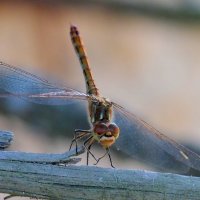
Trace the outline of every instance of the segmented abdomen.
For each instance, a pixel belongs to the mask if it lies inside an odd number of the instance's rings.
[[[75,26],[71,26],[70,31],[71,39],[76,52],[79,58],[81,64],[85,79],[87,92],[88,94],[92,94],[98,96],[99,94],[98,89],[96,87],[93,79],[92,76],[88,61],[80,36],[78,31],[76,27]]]

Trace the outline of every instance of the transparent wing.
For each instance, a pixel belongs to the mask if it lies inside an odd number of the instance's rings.
[[[121,131],[119,139],[116,142],[115,147],[119,150],[132,157],[133,158],[151,165],[161,171],[173,172],[186,174],[190,171],[196,171],[200,172],[200,156],[182,145],[179,144],[162,134],[157,130],[152,127],[145,122],[139,119],[135,116],[117,104],[113,103],[114,107],[114,115],[116,123],[120,128]]]
[[[47,104],[59,105],[63,104],[67,104],[71,103],[70,99],[73,100],[77,99],[81,100],[85,100],[89,97],[85,94],[70,88],[66,88],[58,87],[55,85],[50,83],[46,80],[38,77],[37,76],[15,67],[2,62],[0,62],[0,88],[8,93],[1,92],[0,97],[19,97],[36,103]]]

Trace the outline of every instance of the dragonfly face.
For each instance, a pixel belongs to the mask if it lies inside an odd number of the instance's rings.
[[[115,143],[116,140],[119,136],[119,132],[120,132],[119,128],[115,123],[111,123],[97,122],[94,126],[93,132],[95,133],[94,138],[98,138],[96,140],[106,149],[108,148]]]

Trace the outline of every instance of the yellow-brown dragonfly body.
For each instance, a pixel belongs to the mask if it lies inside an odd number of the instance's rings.
[[[93,128],[91,131],[91,136],[88,141],[89,145],[88,150],[89,150],[92,144],[96,141],[100,143],[107,151],[108,155],[110,156],[108,149],[112,144],[114,144],[119,135],[119,128],[116,124],[112,123],[111,124],[112,114],[112,104],[109,100],[105,98],[100,96],[99,92],[94,82],[91,71],[85,51],[78,31],[76,27],[75,26],[71,26],[70,33],[72,42],[79,58],[82,68],[85,79],[86,85],[87,94],[94,98],[88,98],[90,120],[93,126]],[[81,135],[82,136],[84,136],[84,131]],[[112,166],[112,162],[111,160],[111,164]]]
[[[148,164],[160,171],[174,172],[184,174],[190,174],[200,175],[200,156],[187,148],[170,139],[151,126],[128,111],[119,105],[101,96],[100,95],[92,77],[87,58],[77,29],[75,26],[71,26],[71,31],[70,31],[72,42],[79,57],[86,83],[87,94],[70,88],[57,86],[35,75],[0,61],[0,88],[7,92],[0,92],[0,98],[14,97],[18,97],[35,103],[53,105],[66,105],[77,100],[83,100],[88,101],[91,130],[76,129],[72,143],[75,142],[77,146],[77,140],[84,137],[86,138],[84,144],[87,150],[87,159],[91,154],[97,162],[108,153],[112,167],[112,162],[109,150],[111,146],[135,159]],[[106,150],[106,153],[97,160],[90,150],[91,146],[96,142],[100,143]]]

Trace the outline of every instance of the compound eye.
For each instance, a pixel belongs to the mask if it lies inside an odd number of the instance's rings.
[[[98,123],[100,124],[96,124],[94,128],[94,132],[99,135],[105,134],[108,130],[108,128],[106,124],[104,123]]]
[[[108,127],[109,130],[113,136],[117,139],[119,135],[120,131],[119,127],[114,123],[111,123]]]

